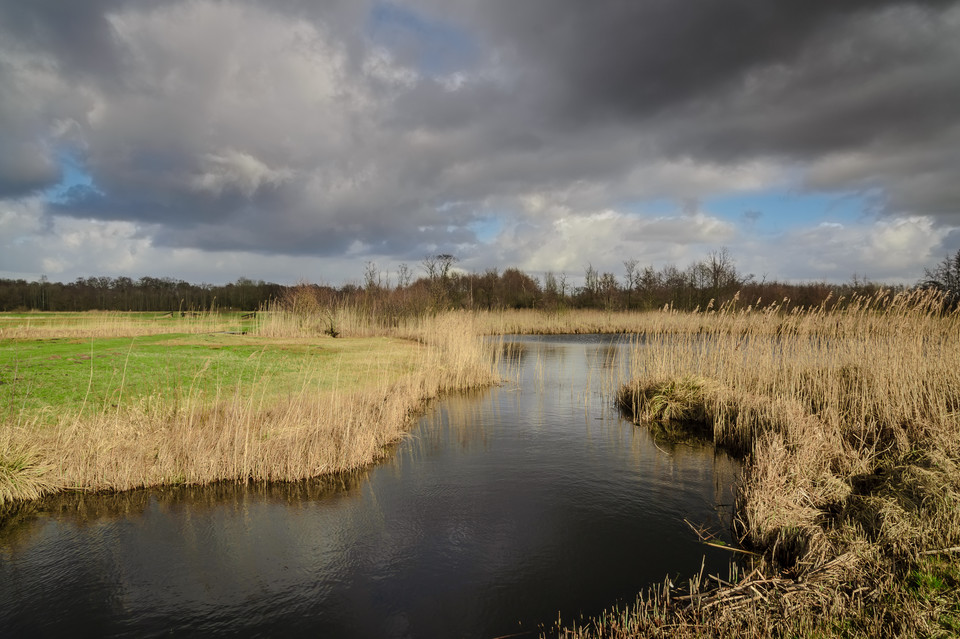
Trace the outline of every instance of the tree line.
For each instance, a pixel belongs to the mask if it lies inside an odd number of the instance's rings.
[[[666,307],[687,311],[717,308],[736,299],[746,304],[778,302],[788,299],[791,305],[804,307],[817,306],[827,300],[856,295],[871,295],[881,290],[897,290],[905,287],[884,285],[856,276],[846,283],[834,284],[824,282],[788,283],[756,279],[754,275],[741,273],[727,249],[712,252],[683,269],[671,264],[658,269],[642,265],[635,259],[624,260],[622,273],[601,272],[588,263],[575,286],[567,273],[546,272],[540,277],[534,277],[517,268],[489,269],[481,273],[462,272],[456,269],[456,258],[448,254],[427,257],[422,264],[423,277],[411,282],[402,275],[410,271],[401,267],[397,285],[393,287],[373,263],[368,262],[363,285],[355,290],[367,304],[376,304],[386,309],[398,306],[417,309],[442,308],[489,310],[512,308],[533,308],[552,311],[567,308],[585,308],[609,310],[654,310]]]
[[[395,273],[382,272],[374,262],[367,262],[362,283],[336,287],[314,284],[284,285],[242,278],[224,285],[194,284],[171,278],[87,277],[67,283],[51,282],[42,277],[39,281],[0,279],[0,310],[86,311],[93,310],[182,312],[213,309],[254,311],[306,291],[321,303],[352,303],[373,312],[395,315],[450,309],[487,310],[522,308],[557,310],[568,308],[588,308],[610,310],[650,310],[668,307],[680,310],[707,310],[738,299],[743,305],[788,300],[792,306],[808,307],[855,294],[870,295],[881,289],[902,290],[903,286],[885,286],[856,276],[842,284],[821,282],[791,283],[762,280],[740,271],[727,249],[720,249],[682,269],[670,264],[659,269],[641,265],[637,259],[624,260],[622,273],[600,272],[588,263],[575,286],[567,272],[548,272],[537,278],[515,267],[472,273],[456,268],[457,257],[447,254],[432,255],[422,260],[416,278],[414,269],[403,263]],[[955,292],[960,290],[960,251],[926,272],[917,286]]]
[[[244,310],[255,310],[268,301],[282,296],[287,286],[242,278],[225,285],[195,284],[171,278],[144,277],[134,280],[128,277],[95,277],[79,278],[70,283],[52,282],[43,277],[36,281],[0,279],[0,311],[77,311],[100,310],[125,311],[194,311],[214,308]]]

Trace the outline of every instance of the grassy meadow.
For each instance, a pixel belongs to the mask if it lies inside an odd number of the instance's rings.
[[[62,490],[120,490],[159,484],[196,484],[222,480],[293,480],[362,467],[384,455],[389,445],[401,438],[426,400],[446,391],[494,383],[493,349],[478,338],[469,316],[454,314],[410,321],[392,336],[368,325],[362,337],[333,338],[300,317],[276,311],[251,318],[213,313],[183,316],[114,313],[30,314],[0,320],[0,506]],[[358,327],[364,323],[341,309],[345,325]]]
[[[418,346],[410,341],[384,337],[332,339],[276,338],[219,333],[209,334],[172,333],[124,338],[56,338],[40,340],[21,340],[0,351],[0,370],[5,378],[3,390],[8,423],[28,419],[54,424],[64,412],[83,418],[164,398],[194,396],[210,399],[251,391],[260,380],[268,379],[270,384],[258,390],[269,402],[297,392],[308,382],[316,391],[331,391],[337,387],[358,389],[377,384],[381,377],[394,378],[413,372],[417,359]],[[333,376],[320,371],[335,371]]]

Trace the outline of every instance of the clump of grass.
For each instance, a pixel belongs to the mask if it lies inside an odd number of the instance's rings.
[[[622,386],[616,393],[616,403],[623,412],[650,425],[651,431],[657,440],[673,443],[678,443],[693,439],[712,438],[713,415],[707,409],[708,380],[694,376],[684,376],[679,378],[650,380]]]
[[[674,422],[693,426],[710,424],[711,420],[707,411],[705,391],[706,379],[694,376],[683,376],[678,378],[657,380],[639,383],[631,387],[622,387],[617,395],[617,403],[621,408],[630,412],[639,419],[669,423]]]
[[[20,445],[13,445],[7,440],[0,452],[0,507],[9,502],[36,499],[56,490],[58,486],[50,479],[50,466],[42,461],[39,455]],[[3,438],[10,440],[9,436]]]

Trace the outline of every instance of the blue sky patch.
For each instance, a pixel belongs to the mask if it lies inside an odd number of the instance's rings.
[[[69,153],[61,153],[59,157],[61,172],[61,181],[56,185],[46,190],[44,194],[49,202],[56,204],[62,204],[75,197],[78,193],[83,192],[102,194],[95,185],[92,176],[88,173],[80,160]]]
[[[503,228],[503,220],[499,217],[495,215],[486,215],[468,224],[467,228],[474,232],[479,242],[484,243],[490,243],[495,240]]]
[[[398,4],[384,2],[374,5],[368,23],[368,28],[375,43],[388,47],[403,62],[415,65],[420,72],[437,76],[449,74],[474,65],[479,55],[479,48],[468,32],[451,24],[426,17]]]
[[[686,201],[672,198],[661,198],[627,204],[622,208],[628,212],[650,216],[676,216],[694,210],[741,225],[748,225],[753,231],[766,234],[777,234],[794,228],[815,226],[824,222],[853,224],[876,212],[877,193],[844,193],[800,192],[780,189],[745,193],[736,193]]]
[[[824,222],[855,223],[871,212],[873,195],[854,193],[828,193],[814,192],[804,193],[779,190],[744,193],[708,198],[701,203],[701,207],[705,212],[741,224],[749,224],[758,232],[776,234],[793,228],[815,226]]]

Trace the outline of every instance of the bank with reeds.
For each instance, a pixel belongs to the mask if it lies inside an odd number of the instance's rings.
[[[960,314],[947,313],[936,294],[876,295],[803,311],[785,312],[781,305],[725,309],[700,315],[698,332],[678,332],[668,313],[649,329],[633,353],[631,381],[619,390],[617,401],[639,424],[658,424],[667,431],[692,429],[707,433],[715,443],[745,458],[735,529],[742,547],[753,552],[738,577],[698,575],[681,589],[654,588],[635,602],[583,626],[562,631],[563,636],[591,637],[957,636],[960,628]]]
[[[169,484],[199,484],[217,481],[289,481],[352,470],[380,459],[406,433],[427,401],[445,392],[486,385],[496,381],[493,349],[478,338],[469,314],[447,314],[414,318],[389,334],[368,324],[363,337],[334,338],[323,332],[322,317],[286,313],[280,308],[266,311],[235,330],[238,317],[173,318],[98,314],[46,320],[32,318],[33,327],[7,324],[2,347],[8,353],[53,344],[74,357],[55,354],[51,376],[31,378],[25,362],[13,358],[2,367],[0,450],[0,507],[62,490],[103,491]],[[153,372],[157,380],[134,381],[135,359],[146,355],[135,340],[167,332],[166,352],[172,353],[174,344],[201,353],[189,361],[172,355]],[[40,383],[72,385],[71,393],[57,393],[52,400],[33,401]],[[99,347],[95,340],[129,341],[129,348]],[[346,325],[361,326],[362,317],[344,318]],[[226,348],[243,349],[227,362]]]

